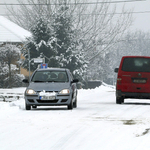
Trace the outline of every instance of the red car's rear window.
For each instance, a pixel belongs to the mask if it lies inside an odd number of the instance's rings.
[[[148,58],[124,58],[123,64],[122,67],[122,71],[133,72],[150,72],[150,59]]]

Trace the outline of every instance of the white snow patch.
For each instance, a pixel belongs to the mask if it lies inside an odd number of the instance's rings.
[[[40,94],[38,95],[43,96],[56,96],[56,93],[54,92],[45,92],[45,90],[42,91],[38,93]]]

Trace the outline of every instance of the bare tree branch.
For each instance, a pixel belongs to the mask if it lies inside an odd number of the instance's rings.
[[[132,22],[132,10],[126,11],[124,5],[122,8],[122,13],[116,15],[116,4],[112,5],[109,0],[102,0],[103,4],[98,2],[93,5],[87,4],[85,6],[86,0],[49,0],[27,0],[27,4],[28,3],[33,5],[23,5],[24,1],[18,0],[19,4],[21,4],[17,10],[12,6],[8,7],[8,12],[14,16],[8,16],[9,18],[24,28],[30,30],[35,23],[37,18],[42,17],[48,20],[51,25],[55,25],[53,23],[56,15],[69,15],[72,17],[72,21],[77,32],[76,38],[80,40],[81,39],[84,44],[85,55],[88,60],[91,61],[97,57],[103,52],[106,51],[118,41],[126,30],[131,26]],[[62,4],[67,4],[65,5],[70,9],[64,10],[63,14],[59,14],[59,10]],[[41,3],[43,5],[37,5]]]

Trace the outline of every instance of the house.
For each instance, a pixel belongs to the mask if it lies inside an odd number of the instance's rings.
[[[6,44],[7,43],[16,44],[23,45],[23,43],[26,39],[26,38],[31,36],[31,33],[28,31],[19,26],[13,22],[2,16],[0,16],[0,45]],[[30,75],[29,74],[26,69],[21,68],[20,71],[20,73],[25,75],[26,76]],[[21,55],[21,59],[23,58]]]

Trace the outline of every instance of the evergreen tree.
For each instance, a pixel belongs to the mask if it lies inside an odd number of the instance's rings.
[[[61,6],[59,12],[56,17],[55,22],[55,26],[54,26],[57,42],[57,59],[59,63],[59,67],[67,68],[70,69],[70,70],[76,78],[78,78],[82,79],[83,76],[85,72],[87,65],[86,66],[87,62],[84,59],[84,53],[82,44],[76,37],[77,32],[74,28],[72,24],[72,17],[68,13],[69,7],[64,4],[64,5]]]
[[[23,66],[28,69],[28,62],[29,54],[28,54],[30,51],[30,59],[39,57],[42,53],[42,57],[44,57],[49,67],[61,67],[70,69],[74,76],[79,78],[81,79],[84,74],[85,70],[86,70],[87,64],[83,57],[84,57],[84,50],[82,45],[83,45],[77,37],[78,32],[74,29],[72,18],[72,17],[69,13],[69,7],[64,4],[62,4],[59,8],[59,10],[52,16],[50,21],[43,16],[36,19],[37,23],[33,25],[31,29],[32,37],[28,38],[25,48],[27,50],[24,50],[25,61]],[[35,70],[37,68],[37,64],[33,64],[35,65],[31,65],[31,71]]]
[[[41,57],[45,58],[45,62],[49,64],[47,65],[51,67],[56,67],[58,65],[57,62],[56,57],[57,51],[55,47],[56,40],[54,36],[53,29],[52,30],[49,26],[49,21],[45,19],[40,17],[41,18],[37,18],[37,23],[34,25],[33,25],[31,29],[32,37],[31,37],[27,39],[27,43],[25,45],[26,51],[23,50],[24,55],[26,59],[25,58],[24,67],[28,69],[29,68],[28,63],[28,59],[30,54],[30,61],[32,58],[36,58]],[[37,64],[33,64],[35,65],[31,65],[31,69],[32,71],[36,69],[37,68]]]

